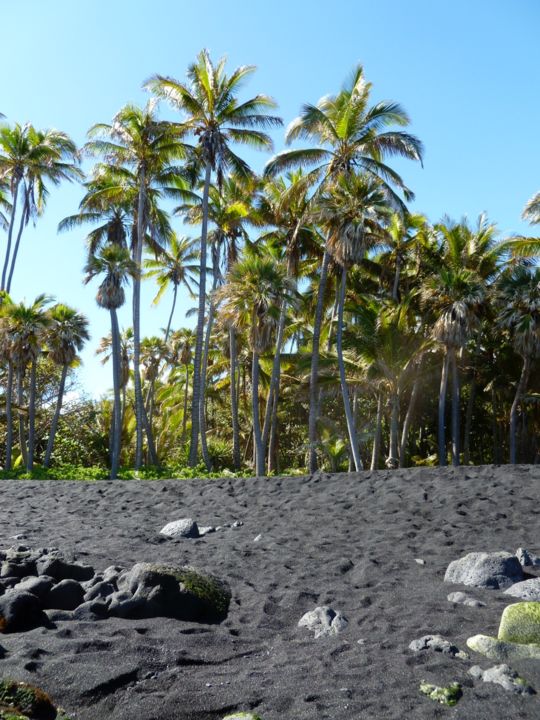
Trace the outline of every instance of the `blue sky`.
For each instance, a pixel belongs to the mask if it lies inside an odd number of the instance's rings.
[[[424,169],[405,162],[396,165],[418,197],[413,206],[434,221],[445,215],[474,218],[484,210],[504,233],[534,233],[519,217],[525,203],[540,187],[540,95],[538,91],[540,4],[537,0],[353,0],[274,0],[270,3],[234,0],[187,2],[183,0],[94,0],[87,2],[68,0],[0,2],[4,64],[0,82],[0,109],[10,122],[31,122],[40,128],[58,127],[83,144],[87,129],[96,122],[108,122],[125,102],[145,103],[148,96],[140,87],[145,78],[157,72],[183,78],[187,67],[202,47],[207,47],[214,58],[227,54],[230,70],[241,64],[254,64],[259,68],[244,92],[268,92],[279,102],[279,111],[287,124],[297,113],[302,103],[337,91],[356,63],[361,62],[373,87],[373,100],[397,99],[412,117],[412,131],[423,140],[426,150]],[[24,237],[13,289],[13,298],[30,300],[43,291],[82,310],[90,317],[92,339],[84,353],[80,378],[89,393],[97,396],[110,386],[110,368],[102,368],[93,354],[101,336],[108,332],[108,315],[94,304],[95,285],[83,286],[84,232],[56,235],[58,220],[76,211],[82,188],[65,185],[53,191],[44,217]],[[143,292],[142,333],[152,335],[166,324],[170,298],[166,297],[158,308],[150,307],[154,289],[149,282]],[[174,326],[181,326],[190,301],[185,298],[179,304]],[[259,171],[268,157],[247,153],[246,158]],[[276,150],[283,149],[282,132],[275,133]],[[0,252],[5,249],[5,237],[0,234]],[[189,232],[177,219],[177,230]],[[126,326],[130,319],[127,310],[122,319]]]

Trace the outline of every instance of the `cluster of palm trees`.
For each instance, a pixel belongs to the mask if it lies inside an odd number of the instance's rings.
[[[398,102],[371,103],[371,86],[358,66],[339,92],[305,106],[286,130],[287,149],[271,157],[259,177],[238,153],[239,146],[272,151],[269,131],[282,125],[272,98],[262,94],[241,102],[238,91],[255,68],[245,65],[228,74],[224,60],[214,63],[204,50],[188,70],[186,82],[157,74],[144,84],[153,97],[144,108],[124,106],[109,124],[95,124],[81,153],[96,158],[78,212],[60,222],[60,231],[88,225],[86,279],[100,278],[96,302],[110,313],[111,333],[99,347],[105,359],[112,358],[113,390],[110,436],[111,477],[116,477],[121,462],[155,465],[180,452],[193,468],[202,460],[209,471],[228,454],[232,470],[251,464],[258,476],[291,467],[361,469],[367,465],[393,468],[421,462],[501,461],[506,446],[510,461],[536,458],[536,396],[530,389],[531,371],[540,352],[538,307],[540,274],[531,260],[540,243],[533,238],[499,239],[496,226],[481,215],[476,224],[446,218],[434,225],[407,208],[414,195],[391,163],[395,157],[422,162],[423,144],[406,130],[410,119]],[[5,268],[14,263],[22,230],[30,217],[42,210],[46,180],[77,179],[79,154],[69,138],[56,132],[6,126],[0,140],[0,212],[8,234]],[[156,303],[172,287],[172,307],[162,336],[145,338],[141,335],[140,292],[142,278],[157,280]],[[175,310],[180,289],[196,301],[196,329],[175,328]],[[26,371],[7,346],[3,352],[10,403],[14,376],[19,387]],[[116,314],[132,285],[132,327],[122,333]],[[524,218],[540,223],[539,195],[526,204]],[[194,239],[173,230],[173,215],[197,229]],[[167,102],[178,114],[172,122],[159,119],[158,101]],[[30,369],[29,402],[35,353],[26,353],[24,367]],[[29,410],[27,456],[32,461],[32,422]],[[79,346],[72,335],[72,358],[61,367],[69,367]],[[521,375],[514,373],[516,355],[521,358]],[[10,250],[19,211],[15,250]]]

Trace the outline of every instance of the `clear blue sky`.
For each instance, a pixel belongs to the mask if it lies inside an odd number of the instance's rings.
[[[485,210],[504,233],[533,231],[519,219],[524,204],[540,187],[540,42],[540,3],[536,0],[345,0],[273,0],[269,2],[230,0],[153,0],[91,0],[30,0],[0,3],[3,63],[0,84],[0,109],[9,120],[62,129],[82,145],[87,129],[96,122],[108,122],[125,102],[145,103],[147,97],[140,84],[155,72],[182,77],[200,48],[207,47],[215,59],[227,53],[230,69],[240,64],[255,64],[259,68],[244,92],[273,94],[286,124],[297,114],[302,103],[336,92],[354,65],[361,61],[373,86],[373,100],[392,99],[401,102],[412,118],[412,129],[426,146],[425,169],[403,162],[398,167],[418,197],[413,207],[435,221],[446,213],[456,218],[466,215],[472,219]],[[84,232],[56,235],[58,221],[75,211],[82,194],[80,187],[65,185],[53,191],[44,217],[25,235],[13,289],[14,298],[30,300],[40,292],[47,292],[85,312],[91,319],[92,340],[84,353],[81,380],[91,394],[97,395],[110,387],[110,368],[101,368],[93,353],[101,336],[108,332],[108,314],[95,307],[95,286],[81,286],[84,257]],[[153,288],[148,285],[143,295],[142,333],[151,335],[166,324],[169,297],[157,309],[150,307]],[[174,326],[181,326],[190,303],[181,301]],[[247,159],[259,170],[267,158],[250,154]],[[282,149],[282,133],[275,133],[276,150]],[[0,235],[0,251],[5,249],[5,237]],[[178,231],[186,231],[178,219]]]

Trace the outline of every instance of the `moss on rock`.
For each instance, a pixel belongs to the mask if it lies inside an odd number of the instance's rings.
[[[445,705],[450,706],[455,706],[462,696],[462,692],[460,684],[456,682],[452,683],[448,686],[442,687],[430,684],[423,681],[420,685],[420,692],[433,700]]]
[[[49,696],[40,689],[24,682],[19,682],[9,679],[0,681],[0,707],[4,713],[11,712],[16,718],[18,712],[20,716],[27,716],[33,720],[55,720],[57,713],[56,709]]]
[[[227,616],[231,597],[231,593],[228,585],[212,575],[204,575],[194,568],[188,566],[180,568],[162,565],[153,565],[152,569],[160,575],[167,575],[174,579],[180,585],[182,590],[190,595],[200,604],[202,613],[201,619],[212,622],[224,620]]]
[[[531,602],[517,603],[507,606],[502,613],[498,635],[499,641],[521,644],[540,644],[540,602]]]
[[[231,714],[227,715],[223,720],[263,720],[259,716],[249,712],[238,712]]]

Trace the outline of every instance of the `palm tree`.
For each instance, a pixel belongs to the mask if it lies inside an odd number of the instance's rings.
[[[37,297],[32,304],[27,306],[23,303],[5,305],[9,337],[8,353],[15,372],[17,376],[17,401],[19,409],[19,439],[21,454],[26,465],[26,470],[31,471],[33,467],[35,444],[35,413],[37,360],[41,353],[47,327],[50,322],[46,307],[52,298],[42,294]],[[30,373],[28,393],[28,437],[26,441],[23,407],[24,403],[24,378],[29,365]]]
[[[7,373],[5,394],[6,416],[5,470],[11,471],[12,467],[12,455],[13,433],[12,413],[13,383],[14,368],[11,353],[11,341],[9,317],[9,310],[13,303],[9,295],[4,291],[0,291],[0,358],[2,362],[6,367]]]
[[[523,266],[517,266],[503,274],[498,283],[497,292],[498,322],[501,327],[507,329],[512,337],[515,350],[521,357],[523,361],[521,373],[516,390],[510,413],[510,463],[515,464],[517,460],[516,439],[517,417],[518,409],[521,403],[523,412],[523,397],[528,381],[532,361],[540,356],[540,269]]]
[[[125,302],[125,292],[123,286],[138,276],[139,266],[131,258],[128,250],[117,245],[109,245],[100,250],[99,254],[89,257],[85,267],[86,283],[98,275],[105,275],[98,289],[96,297],[97,304],[103,308],[109,310],[111,322],[112,356],[113,362],[114,412],[114,425],[110,479],[116,479],[118,472],[120,453],[122,419],[121,414],[121,357],[120,334],[118,322],[117,311]]]
[[[234,264],[227,275],[226,282],[217,292],[218,299],[223,302],[220,311],[224,320],[239,329],[246,329],[249,333],[249,343],[252,354],[252,400],[253,432],[256,451],[256,472],[258,476],[264,475],[265,463],[259,409],[259,357],[272,343],[272,334],[278,323],[280,303],[285,297],[291,305],[295,292],[293,282],[287,277],[285,268],[270,258],[248,257]]]
[[[522,215],[523,219],[527,220],[532,224],[536,224],[540,223],[540,193],[536,193],[527,203],[523,211]]]
[[[173,369],[179,364],[183,366],[185,375],[184,382],[183,415],[182,413],[182,441],[186,436],[188,409],[189,385],[190,368],[192,360],[192,349],[195,343],[196,338],[193,330],[187,328],[183,328],[172,333],[169,342],[170,348],[168,356],[169,363]]]
[[[173,289],[173,300],[165,334],[165,344],[168,340],[177,299],[178,287],[183,284],[192,298],[196,296],[191,286],[196,284],[196,276],[199,270],[198,265],[194,262],[197,256],[194,249],[195,241],[184,236],[179,236],[174,232],[170,240],[169,248],[163,249],[158,256],[144,261],[144,267],[147,271],[144,277],[157,279],[158,291],[153,301],[154,305],[158,303],[172,283]]]
[[[173,78],[155,75],[146,83],[146,87],[158,96],[166,99],[187,116],[180,126],[197,137],[197,155],[204,168],[200,262],[199,297],[193,380],[192,419],[189,462],[192,467],[197,463],[200,428],[201,373],[202,363],[204,323],[206,307],[206,274],[209,194],[212,176],[215,171],[219,187],[226,171],[231,170],[240,177],[250,177],[252,173],[245,161],[232,151],[231,144],[238,143],[261,149],[271,149],[272,141],[261,129],[281,125],[281,119],[266,113],[277,106],[267,95],[257,95],[244,102],[238,102],[237,95],[239,86],[256,69],[252,66],[240,66],[230,76],[225,73],[225,57],[213,64],[207,50],[202,50],[197,57],[196,62],[189,67],[187,84]]]
[[[2,273],[1,288],[10,291],[22,234],[31,217],[42,214],[48,193],[47,182],[57,185],[63,180],[71,181],[80,179],[84,176],[78,167],[78,152],[75,144],[66,134],[56,130],[37,131],[30,123],[23,126],[17,124],[12,127],[5,125],[0,127],[0,181],[5,180],[9,181],[12,199],[12,203],[8,231],[7,244]],[[19,196],[22,202],[22,209],[19,215],[19,226],[12,255],[12,244]]]
[[[182,130],[178,127],[156,118],[156,101],[150,101],[144,109],[128,104],[118,112],[111,125],[99,124],[92,127],[88,133],[91,140],[84,146],[87,152],[94,155],[104,155],[108,163],[105,174],[116,182],[118,190],[109,192],[109,198],[118,200],[118,194],[129,190],[133,200],[133,227],[132,258],[138,269],[133,281],[133,320],[134,342],[133,372],[134,376],[136,421],[136,445],[135,468],[140,469],[142,462],[143,424],[146,431],[152,462],[157,462],[151,431],[144,409],[140,371],[140,284],[143,248],[148,230],[151,237],[159,230],[155,218],[156,197],[162,194],[175,197],[179,188],[185,187],[184,173],[172,163],[186,156],[186,146],[181,142]],[[105,170],[98,166],[98,175]]]
[[[349,174],[339,176],[333,185],[318,198],[317,220],[325,230],[327,238],[327,250],[342,268],[338,304],[337,336],[336,340],[341,389],[345,412],[351,450],[356,471],[362,469],[355,424],[349,398],[343,355],[343,320],[346,291],[347,272],[350,267],[361,260],[368,250],[372,249],[386,239],[386,233],[382,225],[390,213],[388,194],[384,185],[370,176]]]
[[[399,156],[417,160],[422,159],[422,145],[416,137],[402,131],[388,130],[392,126],[407,126],[410,119],[398,103],[385,101],[369,106],[371,84],[366,81],[362,66],[357,66],[339,94],[321,98],[316,105],[307,104],[303,106],[301,113],[288,127],[285,141],[301,140],[315,143],[314,147],[284,151],[273,158],[266,167],[266,174],[272,175],[297,167],[313,168],[309,171],[310,180],[322,191],[341,175],[353,172],[362,173],[377,178],[387,185],[387,191],[395,207],[405,211],[403,202],[392,186],[402,191],[407,201],[415,196],[405,185],[399,175],[383,161],[386,157]],[[323,314],[323,304],[330,257],[326,247],[321,266],[313,333],[310,381],[310,404],[308,429],[310,450],[309,471],[314,472],[317,466],[316,447],[317,436],[316,427],[318,412],[318,374],[320,337]]]
[[[89,339],[88,324],[87,318],[69,306],[62,304],[57,304],[48,310],[49,322],[46,334],[46,340],[50,359],[56,364],[62,368],[55,412],[51,424],[48,441],[43,463],[44,467],[49,466],[62,405],[68,370],[76,358],[77,352],[81,350],[85,342]]]
[[[121,426],[123,429],[126,410],[126,400],[127,388],[130,378],[130,370],[133,354],[133,331],[130,326],[124,330],[120,331],[120,385],[122,398],[121,399]],[[96,355],[102,355],[101,364],[105,364],[112,359],[112,334],[110,333],[102,338],[96,351]]]

